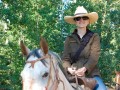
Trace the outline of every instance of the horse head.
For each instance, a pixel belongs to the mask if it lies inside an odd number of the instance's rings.
[[[57,90],[55,89],[57,85],[55,86],[54,86],[57,82],[58,81],[57,72],[58,68],[57,70],[57,63],[58,59],[61,59],[57,57],[59,56],[58,55],[51,51],[49,51],[48,46],[48,45],[45,39],[41,38],[40,45],[40,49],[36,49],[31,51],[21,40],[20,45],[22,53],[26,58],[26,62],[24,67],[21,73],[22,80],[23,86],[23,90],[47,90],[48,88],[52,88],[48,90]]]

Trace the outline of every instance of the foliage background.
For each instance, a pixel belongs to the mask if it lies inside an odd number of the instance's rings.
[[[101,37],[101,54],[99,62],[99,66],[101,71],[101,75],[106,85],[110,86],[114,86],[113,79],[115,76],[115,70],[120,70],[120,56],[119,58],[120,52],[120,18],[119,20],[120,14],[120,0],[76,0],[76,3],[72,3],[66,1],[70,1],[72,2],[72,0],[22,0],[3,0],[0,4],[0,90],[2,89],[9,90],[21,90],[22,88],[20,73],[24,66],[25,60],[22,56],[21,52],[19,45],[20,40],[23,40],[30,49],[39,48],[39,42],[40,36],[42,36],[46,38],[49,44],[49,48],[54,51],[58,53],[61,57],[63,51],[64,41],[67,35],[68,35],[72,32],[75,27],[74,25],[70,25],[66,23],[65,23],[63,19],[65,15],[73,15],[74,12],[77,6],[83,6],[90,12],[94,11],[99,13],[99,18],[98,22],[93,25],[90,25],[89,28],[95,32],[99,33]],[[66,2],[61,2],[64,1]]]

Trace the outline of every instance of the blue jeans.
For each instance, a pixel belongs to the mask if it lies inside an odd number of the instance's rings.
[[[97,83],[94,89],[92,90],[107,90],[107,89],[101,78],[98,76],[94,76],[94,78],[97,82]]]

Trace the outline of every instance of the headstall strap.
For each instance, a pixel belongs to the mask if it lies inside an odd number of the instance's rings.
[[[50,58],[50,71],[48,81],[46,86],[46,90],[48,87],[50,82],[51,76],[50,77],[51,73],[51,68],[52,64],[51,66],[52,63]]]
[[[32,61],[26,61],[26,63],[31,63],[32,68],[34,68],[34,64],[38,61],[42,60],[48,57],[48,55],[46,55],[42,57]]]

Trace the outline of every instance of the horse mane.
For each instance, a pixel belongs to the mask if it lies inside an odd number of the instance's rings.
[[[66,75],[65,71],[63,67],[63,63],[59,55],[56,53],[52,51],[49,51],[51,54],[55,56],[55,59],[60,69],[62,70],[63,74]],[[67,76],[65,76],[65,77],[66,77]]]

